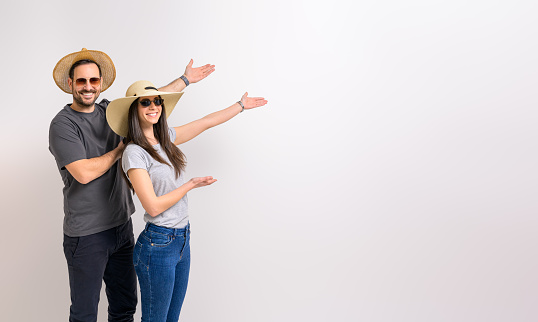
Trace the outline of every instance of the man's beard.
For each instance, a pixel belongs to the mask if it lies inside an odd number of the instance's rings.
[[[89,107],[93,106],[99,95],[100,94],[96,91],[81,91],[79,92],[74,92],[73,94],[73,98],[74,100],[77,104],[78,105],[82,107]],[[83,94],[84,93],[95,93],[94,99],[92,100],[88,103],[84,101],[81,94]]]

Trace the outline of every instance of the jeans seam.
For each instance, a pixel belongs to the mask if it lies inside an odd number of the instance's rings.
[[[181,261],[183,256],[183,252],[185,248],[188,238],[188,235],[185,235],[184,237],[183,244],[181,248],[179,260]]]
[[[154,301],[153,294],[153,290],[151,284],[151,272],[149,271],[149,267],[147,267],[148,271],[148,279],[149,287],[150,297],[149,314],[149,322],[151,322],[152,312],[152,304]]]

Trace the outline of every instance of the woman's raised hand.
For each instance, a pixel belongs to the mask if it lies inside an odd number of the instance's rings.
[[[242,96],[241,101],[245,109],[250,109],[258,107],[265,105],[268,101],[266,100],[262,97],[248,97],[248,92],[247,92]]]

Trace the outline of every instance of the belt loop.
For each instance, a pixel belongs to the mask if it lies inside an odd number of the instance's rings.
[[[150,222],[147,222],[145,226],[145,227],[144,231],[147,232],[150,224]]]

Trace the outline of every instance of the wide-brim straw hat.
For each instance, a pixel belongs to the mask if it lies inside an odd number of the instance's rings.
[[[110,127],[114,132],[123,137],[127,137],[128,133],[128,113],[131,105],[138,97],[153,96],[160,96],[164,101],[167,119],[174,109],[177,103],[183,94],[183,92],[161,92],[149,81],[142,80],[134,83],[127,89],[126,97],[117,99],[109,103],[106,112],[107,121]]]
[[[115,66],[109,56],[103,52],[94,50],[87,50],[86,48],[82,48],[82,50],[67,55],[58,61],[53,71],[53,77],[58,87],[67,93],[72,93],[72,91],[68,84],[69,71],[73,64],[81,60],[88,59],[97,63],[101,69],[102,79],[101,92],[102,92],[109,88],[115,80],[116,74]]]

